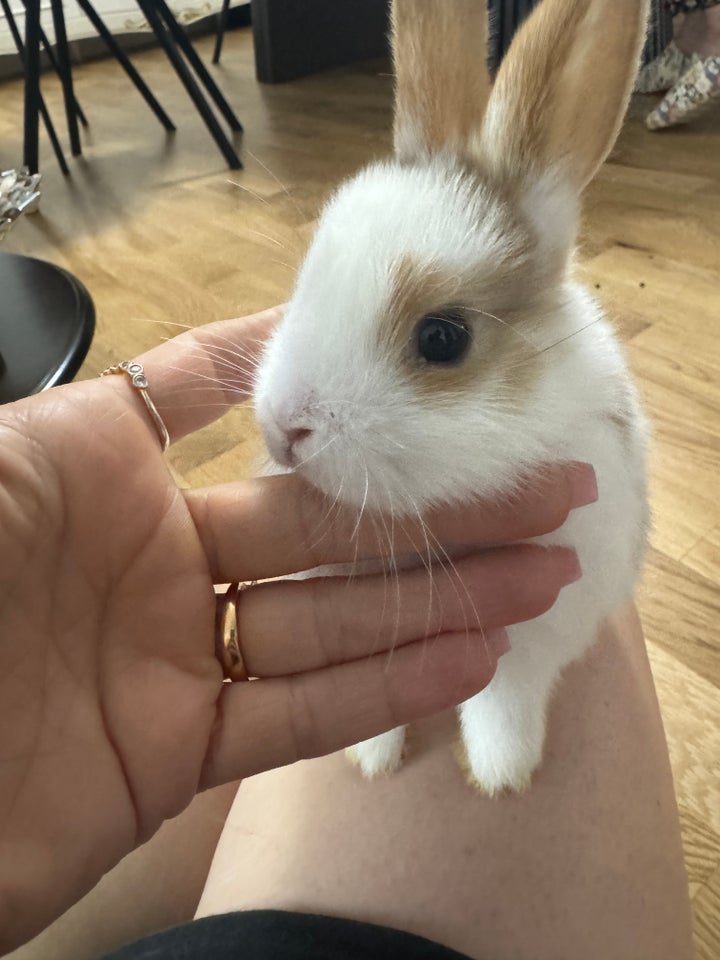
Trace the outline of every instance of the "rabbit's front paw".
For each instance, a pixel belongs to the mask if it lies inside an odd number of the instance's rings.
[[[509,722],[503,732],[497,731],[495,735],[469,736],[467,730],[457,743],[455,755],[470,784],[489,797],[495,797],[506,792],[521,793],[529,787],[533,774],[542,760],[545,731],[544,723],[540,723],[538,717],[538,723],[532,728],[512,730]]]
[[[458,744],[457,753],[458,761],[465,772],[469,783],[490,797],[494,797],[506,792],[523,792],[529,788],[534,771],[540,764],[542,757],[542,741],[531,744],[518,738],[514,740],[510,737],[503,737],[501,741],[485,739],[468,743],[462,739]]]
[[[405,733],[404,727],[399,727],[371,739],[362,742],[346,750],[346,755],[351,763],[359,767],[366,778],[371,779],[394,772],[401,764]]]

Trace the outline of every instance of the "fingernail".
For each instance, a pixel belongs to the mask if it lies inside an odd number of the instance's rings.
[[[486,648],[497,660],[511,650],[510,639],[507,630],[503,628],[490,631],[485,634],[485,640]]]
[[[596,474],[591,464],[579,462],[571,463],[569,475],[571,486],[571,510],[594,503],[598,500],[598,490]]]

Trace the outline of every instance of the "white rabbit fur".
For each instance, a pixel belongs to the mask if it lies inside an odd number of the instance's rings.
[[[561,529],[537,542],[575,546],[582,566],[583,578],[563,590],[553,608],[539,618],[509,629],[511,645],[488,688],[458,708],[470,778],[489,794],[526,788],[542,756],[549,698],[564,667],[590,648],[604,619],[630,599],[641,564],[648,524],[645,472],[645,425],[618,341],[595,301],[571,278],[572,250],[578,225],[578,195],[587,174],[574,181],[564,164],[564,150],[506,174],[486,141],[502,115],[491,97],[486,124],[466,150],[418,148],[412,158],[374,165],[340,188],[324,212],[283,321],[267,348],[256,383],[256,410],[272,454],[284,465],[292,465],[327,495],[360,509],[412,515],[434,503],[508,496],[520,478],[547,461],[586,461],[596,468],[599,496],[597,503],[572,512]],[[463,310],[473,331],[470,352],[459,364],[438,369],[416,357],[412,320],[449,306]],[[351,748],[350,754],[368,777],[390,771],[400,763],[405,731],[401,728]],[[395,142],[406,144],[416,136],[417,117],[404,125],[400,117]],[[595,167],[614,140],[616,125],[596,147]],[[622,115],[633,64],[614,110]],[[287,430],[307,430],[289,450]],[[544,0],[561,15],[565,0]],[[626,56],[637,57],[637,42]]]

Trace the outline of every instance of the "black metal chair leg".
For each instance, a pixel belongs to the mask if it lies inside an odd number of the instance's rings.
[[[76,110],[71,67],[63,8],[63,0],[51,0],[51,6],[56,38],[57,52],[57,57],[60,68],[60,77],[63,89],[66,116],[72,156],[79,156],[82,152]]]
[[[39,107],[48,136],[61,171],[66,176],[70,174],[70,171],[58,138],[51,118],[43,97],[40,94]]]
[[[90,21],[95,29],[123,68],[130,79],[165,129],[169,131],[176,131],[175,125],[154,96],[145,82],[119,45],[104,23],[88,0],[77,0],[78,4]]]
[[[158,40],[201,116],[221,152],[232,169],[241,169],[242,165],[236,152],[226,136],[174,43],[173,37],[165,27],[156,9],[156,0],[137,0],[139,6]]]
[[[41,42],[50,63],[52,67],[60,78],[61,75],[61,69],[48,38],[44,30],[41,25],[40,32]],[[89,124],[85,115],[78,101],[74,97],[74,108],[79,121],[83,126],[87,128]],[[24,7],[27,0],[22,0]],[[9,22],[10,18],[6,16]]]
[[[40,0],[28,0],[26,9],[25,64],[24,141],[24,163],[33,174],[39,171],[39,122],[40,100]]]
[[[214,50],[212,58],[212,63],[217,65],[220,61],[221,52],[224,37],[227,27],[229,15],[230,0],[223,0],[223,4],[219,16],[218,25]]]
[[[40,32],[42,45],[52,67],[60,78],[61,73],[61,69],[45,31],[41,28]],[[88,121],[77,99],[73,96],[73,103],[75,112],[78,119],[82,126],[86,128],[89,126]]]
[[[70,171],[56,133],[50,116],[41,93],[38,91],[38,106],[49,138],[59,165],[63,174],[68,175]],[[9,0],[0,0],[0,4],[6,19],[22,65],[24,73],[26,73],[26,62],[25,47],[9,4]]]
[[[152,0],[152,6],[156,8],[176,42],[230,126],[234,131],[242,132],[242,125],[235,114],[200,58],[189,39],[165,1],[166,0]]]

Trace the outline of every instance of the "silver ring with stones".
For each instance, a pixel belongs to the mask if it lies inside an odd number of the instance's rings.
[[[101,372],[100,376],[115,374],[126,374],[130,379],[133,387],[135,387],[142,398],[150,415],[159,437],[163,453],[167,450],[170,443],[170,437],[166,426],[148,392],[148,380],[145,374],[142,364],[135,361],[124,361]]]

